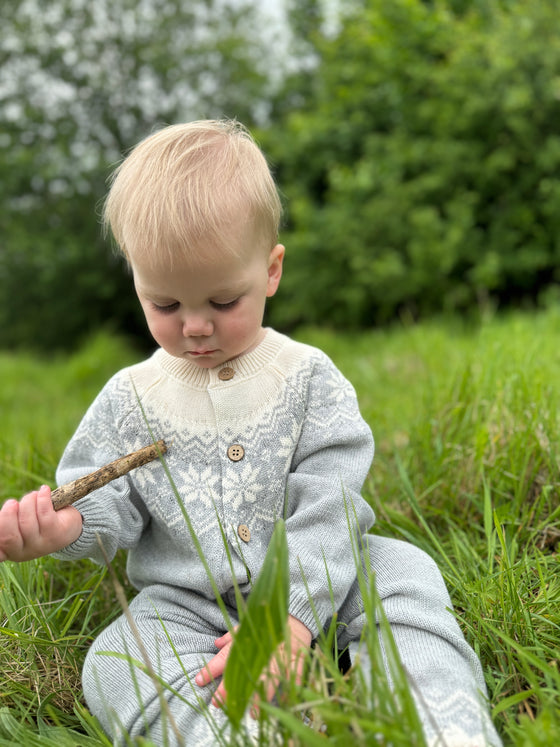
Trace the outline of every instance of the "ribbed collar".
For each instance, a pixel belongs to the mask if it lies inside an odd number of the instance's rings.
[[[251,351],[211,369],[201,368],[191,361],[172,356],[160,348],[154,354],[153,359],[166,374],[196,389],[206,389],[210,385],[219,381],[218,374],[221,368],[228,366],[232,367],[238,375],[244,378],[249,378],[259,373],[268,364],[275,359],[281,348],[285,345],[287,338],[283,335],[270,328],[266,328],[264,337],[260,344]]]

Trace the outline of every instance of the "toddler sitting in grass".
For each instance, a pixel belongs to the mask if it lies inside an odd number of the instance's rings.
[[[361,546],[365,563],[375,574],[376,586],[430,746],[469,747],[501,744],[488,715],[481,665],[458,627],[442,577],[431,558],[406,542],[366,534],[375,521],[373,511],[360,494],[374,454],[372,432],[360,415],[354,390],[324,353],[262,326],[266,299],[274,295],[281,280],[285,248],[277,241],[281,209],[276,188],[264,156],[243,126],[227,121],[201,121],[164,128],[141,142],[116,170],[105,208],[105,220],[130,266],[136,292],[158,349],[151,357],[116,374],[95,399],[66,449],[57,472],[58,484],[69,482],[161,437],[171,445],[165,459],[172,482],[157,460],[55,513],[48,486],[5,504],[0,513],[0,560],[24,561],[54,552],[60,559],[90,558],[101,563],[121,548],[128,550],[128,575],[137,592],[129,611],[154,670],[171,687],[163,689],[168,704],[163,710],[154,680],[130,662],[143,658],[128,616],[121,615],[96,638],[84,663],[83,684],[87,705],[117,744],[142,735],[157,744],[215,745],[215,730],[228,729],[223,707],[227,700],[222,678],[233,638],[216,599],[216,589],[232,621],[238,620],[234,586],[247,598],[260,571],[276,521],[284,517],[289,554],[289,651],[278,652],[270,667],[287,660],[296,682],[302,682],[304,653],[337,616],[338,646],[368,674],[368,654],[361,642],[367,621],[360,594],[353,548]],[[245,728],[256,735],[258,723],[248,717]],[[275,696],[272,677],[266,696]]]

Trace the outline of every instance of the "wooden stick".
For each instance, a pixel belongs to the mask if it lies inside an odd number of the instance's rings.
[[[156,442],[115,460],[94,472],[77,479],[54,490],[51,495],[53,506],[56,511],[70,505],[76,501],[113,480],[126,474],[132,470],[154,460],[167,451],[166,442],[162,439]]]

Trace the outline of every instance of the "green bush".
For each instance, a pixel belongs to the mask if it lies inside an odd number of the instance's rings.
[[[557,4],[550,0],[457,4],[471,7],[459,14],[450,3],[409,0],[368,0],[356,4],[336,37],[316,36],[315,47],[319,59],[305,104],[293,111],[282,110],[274,128],[262,135],[287,202],[287,223],[283,239],[289,248],[286,277],[279,302],[272,309],[272,320],[281,325],[327,322],[342,326],[365,326],[384,321],[405,310],[415,316],[448,310],[463,310],[491,303],[505,305],[556,297],[560,281],[560,131],[560,39],[557,34]]]
[[[53,227],[44,212],[18,218],[11,227],[9,240],[0,249],[0,349],[23,348],[36,351],[48,351],[68,349],[83,341],[101,327],[127,333],[141,339],[145,325],[140,318],[140,311],[125,263],[103,245],[93,208],[88,216],[83,208],[79,225],[74,224],[70,215],[58,225]],[[79,209],[78,201],[75,197],[72,207]]]

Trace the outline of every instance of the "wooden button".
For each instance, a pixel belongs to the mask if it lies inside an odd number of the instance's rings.
[[[225,366],[219,370],[218,374],[218,378],[223,381],[227,381],[232,379],[234,377],[235,373],[234,369],[228,366]]]
[[[239,537],[246,543],[250,542],[251,534],[249,528],[244,524],[240,524],[237,529]]]
[[[245,454],[244,450],[242,446],[238,444],[233,444],[227,449],[227,454],[230,460],[235,462],[239,461],[243,458]]]

